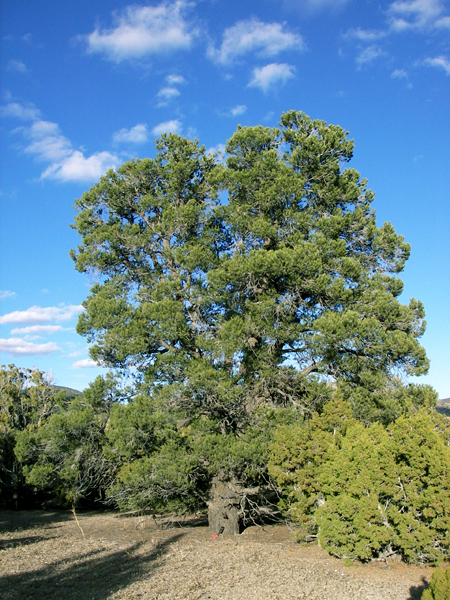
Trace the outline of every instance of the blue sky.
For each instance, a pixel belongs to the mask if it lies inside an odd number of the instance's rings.
[[[78,243],[77,235],[69,226],[74,217],[73,202],[105,172],[131,158],[155,155],[154,137],[167,130],[198,138],[208,148],[220,148],[239,125],[276,125],[282,112],[293,109],[346,128],[355,141],[354,168],[358,169],[376,195],[374,204],[379,222],[390,221],[412,246],[412,253],[402,277],[406,287],[402,299],[419,298],[425,303],[428,326],[422,342],[432,363],[428,376],[414,380],[433,384],[442,399],[450,396],[449,339],[450,258],[449,243],[450,207],[450,2],[443,0],[403,0],[374,2],[370,0],[218,0],[128,3],[120,0],[54,0],[47,2],[4,0],[2,7],[1,185],[0,362],[51,371],[58,384],[83,389],[101,370],[90,361],[86,341],[75,333],[77,315],[93,281],[75,271],[68,253]]]

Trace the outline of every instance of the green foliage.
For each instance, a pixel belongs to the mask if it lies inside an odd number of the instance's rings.
[[[400,417],[386,428],[378,422],[366,427],[351,416],[350,405],[335,400],[326,406],[324,412],[305,424],[281,428],[276,434],[268,470],[286,492],[283,507],[293,519],[306,527],[307,531],[317,533],[320,544],[332,554],[344,558],[364,560],[398,554],[407,562],[434,562],[448,557],[450,552],[450,447],[448,443],[448,420],[421,409]],[[328,418],[330,414],[341,415],[340,421]]]
[[[34,431],[24,430],[18,433],[15,454],[22,465],[26,482],[37,490],[42,490],[57,498],[61,503],[74,505],[83,500],[95,501],[104,497],[105,490],[111,485],[115,472],[115,464],[102,452],[106,442],[105,430],[108,426],[111,409],[120,397],[114,377],[109,375],[104,378],[98,377],[81,396],[75,397]]]
[[[380,419],[387,424],[406,411],[406,395],[389,387],[393,372],[420,375],[428,370],[427,356],[417,340],[424,332],[424,308],[414,299],[406,306],[398,302],[403,286],[398,277],[409,255],[409,246],[388,222],[378,227],[371,205],[374,196],[356,170],[345,167],[353,155],[353,144],[341,127],[310,118],[301,112],[291,111],[282,115],[279,128],[239,127],[227,143],[225,164],[206,154],[205,147],[172,133],[157,139],[156,158],[128,162],[106,175],[76,202],[75,227],[82,241],[72,256],[79,272],[95,273],[97,281],[85,303],[76,330],[90,341],[92,357],[113,368],[133,368],[147,398],[117,409],[112,415],[108,451],[118,467],[118,478],[111,496],[121,504],[158,505],[165,502],[191,506],[206,499],[210,479],[219,473],[239,478],[241,484],[269,482],[266,468],[268,435],[260,425],[261,414],[291,408],[297,421],[322,410],[334,391],[326,383],[334,380],[343,398],[352,398],[352,413],[367,423]],[[318,442],[308,438],[312,474],[319,456],[340,437],[324,429]],[[317,499],[313,473],[304,493],[309,521]],[[316,443],[321,445],[318,457],[313,451]]]
[[[356,421],[352,418],[350,406],[344,402],[337,400],[327,403],[321,414],[315,413],[312,419],[307,420],[300,424],[296,423],[282,426],[277,429],[274,436],[274,441],[270,448],[270,457],[268,465],[268,472],[282,489],[284,493],[279,506],[289,518],[301,524],[305,533],[314,534],[317,530],[314,520],[314,515],[317,508],[323,501],[323,495],[318,477],[320,468],[327,459],[338,451],[348,426]]]
[[[275,411],[271,409],[258,409],[253,416],[251,425],[240,437],[230,433],[224,435],[216,421],[204,417],[199,419],[182,418],[181,412],[168,409],[164,399],[157,395],[140,394],[129,405],[116,405],[112,411],[110,423],[106,433],[109,443],[104,453],[119,465],[116,481],[108,492],[109,499],[124,509],[152,509],[156,511],[167,509],[180,512],[191,512],[203,509],[209,497],[209,488],[213,476],[220,472],[225,477],[235,475],[244,485],[253,486],[268,484],[267,472],[268,448],[274,432],[282,422],[290,422],[296,418],[295,411],[288,409]],[[165,405],[165,413],[160,409]]]
[[[381,373],[364,373],[357,384],[345,381],[339,382],[338,389],[343,398],[349,402],[354,416],[366,425],[378,421],[386,425],[403,415],[421,408],[434,408],[438,398],[437,392],[429,385],[405,384],[398,378],[387,376]]]
[[[22,466],[15,454],[15,450],[19,436],[24,432],[33,433],[46,422],[54,412],[60,409],[64,402],[65,393],[55,393],[45,374],[35,369],[22,369],[11,364],[7,366],[0,366],[0,503],[12,504],[18,506],[19,500],[29,495],[30,491],[25,484]]]
[[[431,577],[429,588],[424,591],[421,597],[422,600],[450,600],[450,567],[445,568],[441,567],[434,571]]]

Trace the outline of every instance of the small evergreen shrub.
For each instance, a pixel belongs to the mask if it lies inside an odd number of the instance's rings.
[[[317,534],[317,529],[313,516],[318,506],[322,504],[324,500],[318,477],[320,468],[324,462],[338,450],[349,423],[357,423],[351,416],[351,410],[349,404],[338,401],[327,402],[321,414],[315,413],[312,419],[301,424],[281,425],[275,433],[275,441],[271,447],[271,452],[268,468],[269,473],[284,491],[284,493],[279,505],[284,514],[294,521],[300,524],[305,534]]]
[[[320,415],[316,415],[309,423],[281,428],[273,445],[269,471],[284,490],[283,509],[292,519],[318,535],[319,543],[332,554],[342,558],[369,560],[398,554],[407,562],[422,563],[438,561],[448,557],[450,549],[450,449],[447,422],[423,409],[399,418],[387,428],[377,422],[367,427],[349,415],[349,405],[333,400]]]
[[[436,569],[433,573],[431,579],[429,588],[425,590],[421,597],[421,600],[450,600],[450,567],[445,568],[441,567]]]

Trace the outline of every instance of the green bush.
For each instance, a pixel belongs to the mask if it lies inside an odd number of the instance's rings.
[[[114,379],[110,374],[106,378],[98,377],[83,393],[60,406],[58,412],[54,412],[40,427],[19,431],[16,436],[15,454],[22,467],[26,482],[35,489],[64,505],[68,504],[75,505],[81,502],[95,502],[104,498],[105,490],[114,480],[116,465],[103,451],[106,441],[105,430],[108,428],[112,406],[121,398]]]
[[[315,413],[312,419],[305,421],[301,424],[296,423],[279,427],[275,434],[275,441],[271,448],[270,459],[268,465],[268,471],[284,492],[279,506],[285,515],[302,526],[302,530],[307,534],[314,534],[318,532],[313,518],[316,509],[323,503],[324,499],[318,477],[320,468],[327,458],[338,450],[348,425],[357,422],[352,418],[349,404],[335,400],[326,404],[321,415]]]
[[[429,588],[423,592],[421,599],[424,600],[450,600],[450,567],[444,568],[441,567],[436,569],[433,573],[431,579]]]
[[[290,426],[280,429],[273,444],[269,471],[284,490],[283,508],[291,518],[317,534],[321,545],[334,555],[343,558],[366,560],[398,554],[407,562],[421,563],[439,561],[449,556],[450,542],[450,449],[448,441],[448,420],[423,410],[399,418],[386,428],[377,422],[367,427],[349,416],[349,405],[332,401],[323,412],[302,426]],[[337,428],[329,417],[336,410],[334,422],[340,411],[342,416]]]

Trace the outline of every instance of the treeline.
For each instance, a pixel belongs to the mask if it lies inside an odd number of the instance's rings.
[[[224,436],[207,417],[192,422],[175,409],[169,411],[144,385],[139,389],[127,389],[113,374],[97,378],[81,395],[68,397],[65,390],[58,391],[46,381],[45,373],[8,366],[0,370],[0,500],[3,506],[21,508],[33,506],[102,506],[186,513],[205,510],[211,497],[211,481],[218,473],[253,489],[253,501],[261,507],[263,494],[256,500],[254,489],[277,492],[279,511],[297,526],[299,541],[318,540],[331,554],[351,560],[369,560],[398,555],[408,562],[438,562],[450,556],[450,419],[435,412],[436,394],[429,386],[406,386],[394,381],[384,391],[386,405],[396,408],[397,417],[392,419],[387,409],[365,422],[356,418],[358,403],[344,387],[317,386],[323,396],[319,410],[308,415],[293,408],[256,410],[252,423],[241,436]],[[246,494],[248,516],[251,511],[252,496]]]

